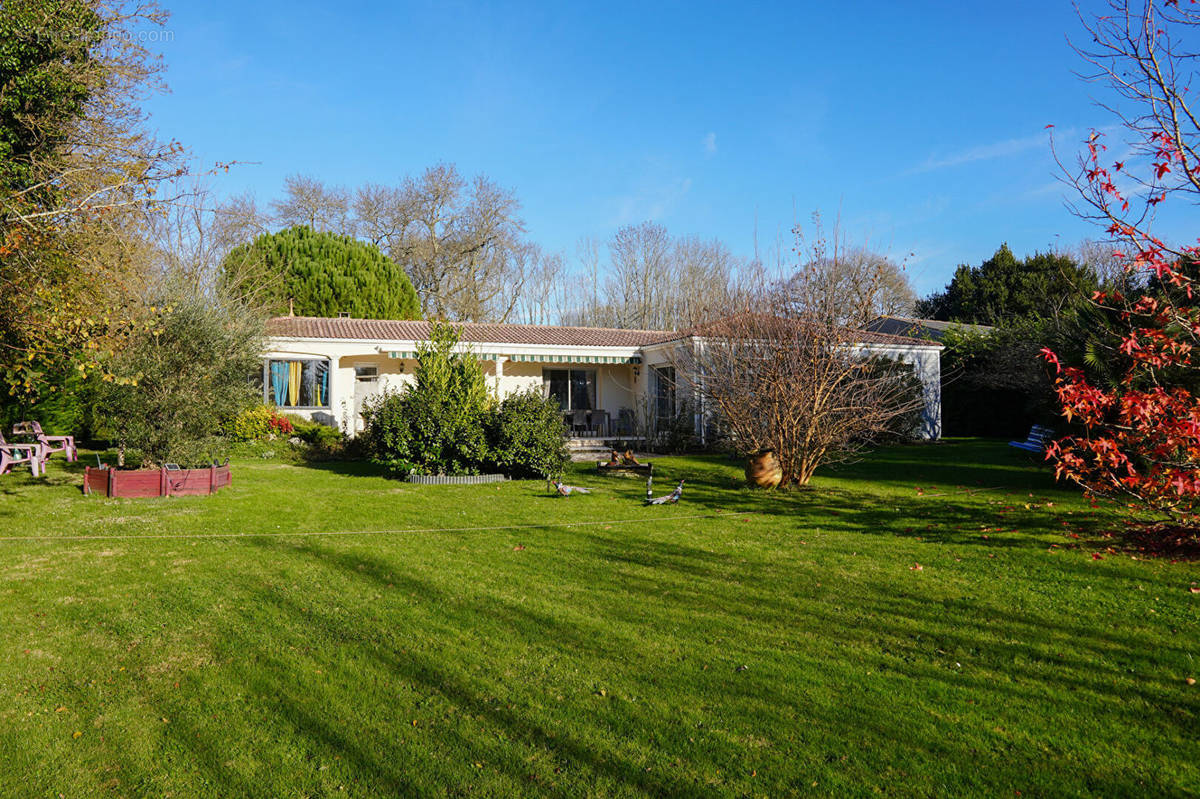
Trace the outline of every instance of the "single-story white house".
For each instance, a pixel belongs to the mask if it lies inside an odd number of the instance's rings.
[[[490,386],[500,397],[532,387],[558,399],[574,434],[599,439],[636,439],[659,423],[680,413],[687,393],[687,380],[677,379],[674,353],[692,344],[693,335],[686,332],[513,324],[457,323],[461,346],[479,358]],[[430,322],[287,316],[269,319],[262,371],[263,398],[284,410],[338,427],[351,436],[362,428],[362,402],[385,389],[398,389],[414,379],[417,346],[429,338]],[[941,429],[940,343],[862,330],[858,345],[870,353],[909,362],[925,388],[922,436],[938,439]],[[697,434],[704,437],[703,408],[692,408]]]

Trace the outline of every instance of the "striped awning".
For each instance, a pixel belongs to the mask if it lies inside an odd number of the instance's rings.
[[[610,364],[637,364],[641,363],[640,357],[584,355],[563,355],[537,354],[533,355],[518,354],[510,356],[510,360],[516,362],[583,363]]]
[[[418,358],[418,353],[411,351],[388,351],[387,356],[391,359],[414,359]],[[496,360],[502,356],[496,353],[473,353],[478,360]]]
[[[634,356],[576,355],[544,354],[515,354],[506,357],[513,362],[568,363],[619,364],[641,364],[641,357]],[[388,351],[387,356],[392,359],[414,359],[418,358],[418,353],[410,351]],[[499,353],[480,353],[476,352],[475,357],[480,360],[496,360],[504,356]]]

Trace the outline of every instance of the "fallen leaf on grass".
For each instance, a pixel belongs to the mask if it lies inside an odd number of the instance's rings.
[[[1104,559],[1102,555],[1099,553],[1092,553],[1092,559],[1095,560],[1100,560]]]
[[[72,735],[73,739],[77,739],[81,737],[83,733],[80,731],[76,730]]]
[[[917,571],[922,571],[924,567],[918,563],[914,563],[914,565],[910,566],[910,570]]]
[[[513,551],[521,551],[525,550],[525,546],[519,544],[513,547]]]

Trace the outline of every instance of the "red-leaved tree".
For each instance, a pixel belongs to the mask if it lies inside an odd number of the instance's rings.
[[[1105,106],[1117,116],[1125,133],[1121,160],[1111,159],[1104,134],[1093,130],[1073,167],[1064,171],[1082,198],[1075,213],[1103,224],[1126,267],[1124,289],[1096,293],[1092,300],[1117,320],[1109,355],[1120,378],[1113,383],[1090,379],[1083,369],[1063,365],[1049,348],[1042,353],[1056,371],[1056,388],[1064,416],[1083,431],[1053,443],[1047,451],[1059,477],[1081,484],[1090,495],[1124,498],[1132,508],[1152,510],[1187,528],[1200,528],[1200,399],[1197,395],[1200,335],[1200,303],[1195,295],[1200,247],[1168,244],[1152,232],[1153,222],[1167,200],[1180,194],[1181,201],[1195,203],[1200,197],[1200,127],[1189,91],[1200,55],[1200,13],[1171,0],[1113,0],[1110,13],[1084,21],[1091,43],[1076,50],[1096,71],[1084,77],[1104,83],[1115,92],[1115,101]]]

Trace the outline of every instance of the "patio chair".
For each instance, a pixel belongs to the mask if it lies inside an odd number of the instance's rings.
[[[599,436],[607,436],[611,433],[609,427],[610,419],[608,412],[603,410],[593,410],[590,414],[590,419],[589,424],[594,433]]]
[[[588,433],[588,410],[574,410],[571,415],[572,420],[571,425],[572,433]]]
[[[1054,431],[1050,428],[1039,425],[1033,425],[1025,441],[1010,441],[1009,446],[1032,454],[1043,455],[1047,446],[1054,436]]]
[[[28,462],[32,476],[37,477],[45,471],[44,463],[46,456],[43,445],[39,443],[8,443],[0,432],[0,474],[8,473],[16,465]]]
[[[77,449],[74,437],[70,435],[62,436],[52,436],[45,434],[39,422],[35,421],[27,422],[16,423],[13,428],[13,435],[25,435],[33,438],[37,443],[41,444],[44,450],[44,459],[48,459],[52,453],[62,451],[69,462],[77,461]]]

